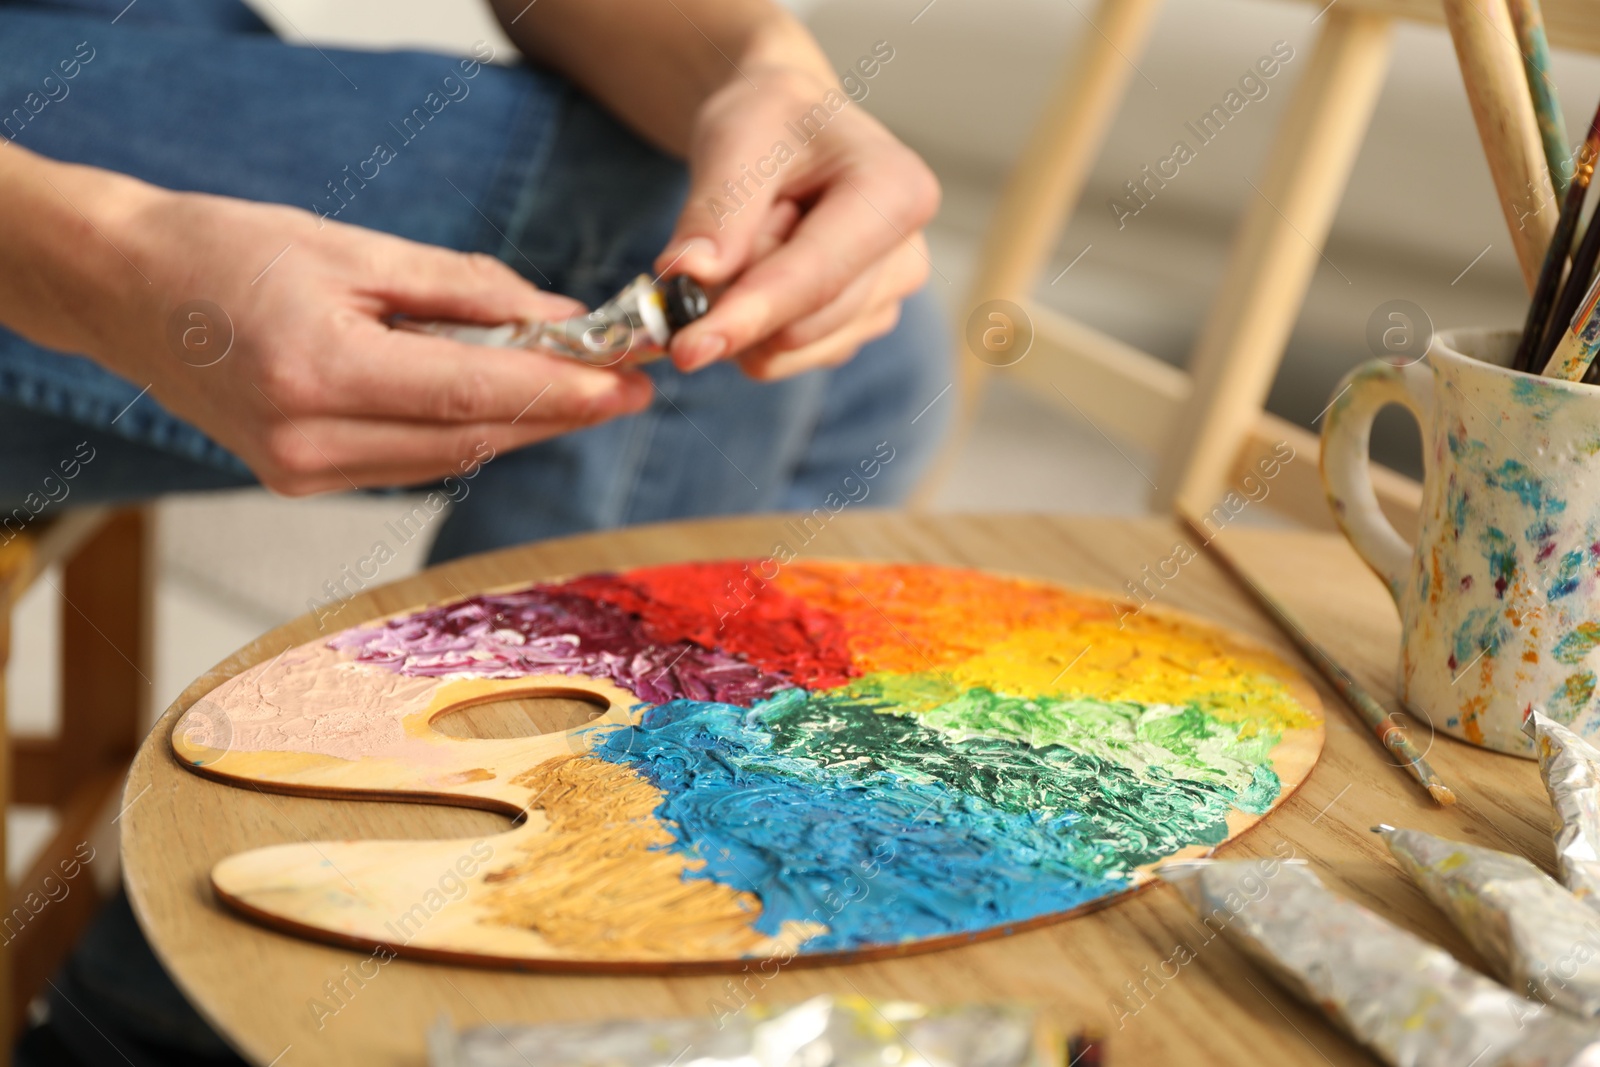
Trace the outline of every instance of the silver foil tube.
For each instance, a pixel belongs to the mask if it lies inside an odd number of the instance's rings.
[[[1452,921],[1511,988],[1580,1016],[1600,1015],[1600,916],[1522,856],[1453,841],[1417,830],[1378,827],[1401,868]]]
[[[543,351],[567,357],[597,367],[612,367],[625,362],[634,366],[662,358],[678,325],[704,314],[708,306],[706,293],[696,285],[682,286],[677,278],[663,285],[642,273],[601,306],[578,317],[558,321],[522,320],[492,325],[400,318],[391,321],[392,327],[472,344]]]
[[[1558,873],[1562,883],[1589,906],[1600,911],[1600,750],[1573,731],[1534,708],[1523,727],[1535,743],[1541,774],[1555,813],[1554,839]]]
[[[430,1067],[803,1067],[1055,1067],[1066,1062],[1059,1038],[1041,1025],[1034,1011],[1018,1005],[973,1005],[944,1009],[899,1002],[871,1002],[861,998],[820,996],[777,1013],[754,1004],[737,1013],[693,1019],[483,1026],[457,1034],[444,1019],[430,1031]]]
[[[1274,860],[1202,861],[1167,863],[1156,872],[1177,887],[1201,918],[1308,1004],[1320,1008],[1335,1023],[1394,1067],[1600,1067],[1600,1027],[1524,998],[1459,963],[1450,954],[1328,890],[1305,865]]]

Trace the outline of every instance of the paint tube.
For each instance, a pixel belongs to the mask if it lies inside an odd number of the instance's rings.
[[[813,1067],[934,1067],[1057,1067],[1066,1062],[1063,1043],[1030,1009],[1017,1005],[971,1005],[942,1009],[901,1002],[873,1002],[857,997],[820,996],[778,1012],[757,1004],[713,1018],[532,1025],[485,1025],[458,1034],[443,1017],[429,1033],[430,1067],[568,1067],[593,1064],[609,1067],[659,1067],[692,1063],[699,1067],[748,1067],[751,1063]]]
[[[1165,863],[1156,873],[1178,888],[1206,925],[1218,924],[1225,939],[1244,952],[1300,998],[1325,1012],[1332,1021],[1395,1067],[1600,1067],[1600,1027],[1521,997],[1459,963],[1444,951],[1327,889],[1304,864],[1274,860],[1200,861]]]
[[[678,330],[706,314],[709,309],[709,298],[703,287],[684,274],[659,282],[642,273],[609,300],[591,312],[570,319],[555,321],[523,320],[491,325],[395,318],[389,323],[393,327],[473,344],[549,351],[601,368],[626,362],[633,366],[664,357],[669,340]]]
[[[1554,837],[1558,873],[1562,883],[1576,896],[1592,907],[1600,910],[1600,749],[1535,708],[1524,722],[1524,731],[1534,740],[1542,775],[1556,818]]]
[[[1420,831],[1383,826],[1377,828],[1403,870],[1452,921],[1512,989],[1578,1015],[1600,1015],[1600,917],[1524,857],[1454,841]]]

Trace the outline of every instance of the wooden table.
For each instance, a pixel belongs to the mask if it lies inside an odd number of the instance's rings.
[[[265,635],[195,681],[147,738],[130,773],[121,825],[127,891],[154,948],[198,1007],[247,1057],[258,1064],[422,1067],[425,1028],[443,1014],[460,1026],[505,1022],[703,1014],[730,995],[728,975],[670,978],[525,975],[395,960],[349,994],[344,1008],[319,1020],[311,1004],[367,957],[262,929],[223,910],[209,889],[208,870],[226,855],[261,845],[332,838],[426,838],[494,833],[507,825],[502,817],[464,809],[287,797],[228,787],[186,772],[168,750],[168,734],[177,716],[220,681],[318,633],[307,616]],[[1171,890],[1158,885],[1101,912],[1020,935],[943,952],[874,963],[786,971],[747,986],[762,1001],[782,1005],[824,992],[940,1002],[1017,997],[1040,1003],[1065,1028],[1095,1027],[1107,1035],[1112,1065],[1372,1063],[1368,1056],[1219,941],[1206,946],[1171,978],[1160,974],[1180,941],[1199,942],[1190,914]],[[1329,719],[1322,761],[1295,797],[1222,854],[1246,857],[1288,842],[1330,885],[1481,966],[1479,959],[1394,866],[1369,826],[1382,820],[1516,851],[1550,867],[1549,809],[1534,764],[1439,738],[1428,757],[1462,798],[1454,810],[1435,809],[1250,603],[1202,555],[1159,590],[1157,602],[1203,615],[1263,639],[1317,682]],[[1113,591],[1168,557],[1184,534],[1171,521],[1025,517],[929,517],[845,512],[831,522],[804,554],[968,564]],[[472,589],[597,570],[699,558],[766,555],[783,533],[776,517],[646,527],[550,542],[461,561],[361,595],[339,614],[340,627]],[[1399,627],[1387,595],[1341,540],[1331,535],[1235,527],[1222,533],[1258,581],[1280,594],[1332,651],[1376,693],[1392,691]]]

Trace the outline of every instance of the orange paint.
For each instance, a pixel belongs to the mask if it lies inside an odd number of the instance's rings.
[[[1483,714],[1486,704],[1486,697],[1480,694],[1473,696],[1462,704],[1460,714],[1462,728],[1468,740],[1475,744],[1482,744],[1484,736],[1483,730],[1478,718]]]
[[[882,672],[912,674],[945,667],[979,656],[1017,630],[1069,628],[1090,620],[1117,621],[1117,605],[1040,584],[963,569],[887,564],[833,564],[817,568],[798,563],[785,567],[774,583],[781,589],[833,614],[843,623],[854,667],[863,673]]]

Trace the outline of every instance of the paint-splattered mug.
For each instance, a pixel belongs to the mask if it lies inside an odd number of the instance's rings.
[[[1600,734],[1600,712],[1594,699],[1600,664],[1600,388],[1540,377],[1507,369],[1518,338],[1513,331],[1459,330],[1436,334],[1425,357],[1404,367],[1377,360],[1358,367],[1340,384],[1322,432],[1322,477],[1337,522],[1362,557],[1386,583],[1401,612],[1400,698],[1410,711],[1426,717],[1437,729],[1489,749],[1531,757],[1534,751],[1519,726],[1533,704],[1587,736]],[[1367,454],[1373,417],[1389,403],[1408,407],[1421,425],[1425,465],[1419,536],[1414,547],[1398,534],[1378,509]]]

